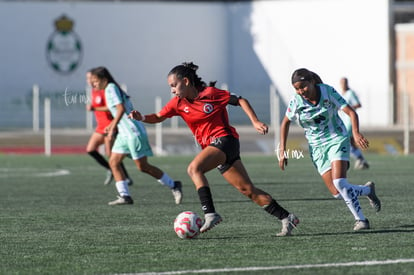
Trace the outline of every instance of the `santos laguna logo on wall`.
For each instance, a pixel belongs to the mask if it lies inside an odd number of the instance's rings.
[[[54,71],[63,74],[68,74],[73,72],[80,64],[82,57],[82,45],[79,37],[73,30],[74,22],[64,14],[54,21],[55,30],[54,31],[49,38],[47,42],[46,54],[48,62]]]

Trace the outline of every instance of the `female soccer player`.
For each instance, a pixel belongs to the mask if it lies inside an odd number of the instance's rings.
[[[134,109],[128,95],[121,89],[108,70],[104,67],[99,67],[91,70],[93,86],[99,89],[105,89],[106,104],[112,114],[113,119],[106,129],[108,136],[112,139],[116,137],[112,150],[109,162],[116,182],[116,187],[119,195],[117,200],[109,202],[109,205],[115,205],[134,204],[128,189],[128,183],[125,175],[121,167],[122,160],[126,156],[130,156],[134,161],[139,170],[150,175],[155,178],[162,184],[170,188],[172,191],[176,204],[180,204],[182,199],[182,187],[180,181],[175,181],[160,169],[148,163],[147,157],[153,155],[148,139],[145,127],[141,122],[129,119],[127,115]]]
[[[278,236],[287,236],[299,222],[298,218],[283,208],[267,193],[255,187],[251,181],[240,159],[240,149],[238,132],[229,124],[228,114],[226,108],[228,104],[241,107],[250,119],[254,127],[260,133],[265,135],[268,131],[268,126],[260,121],[247,100],[231,93],[214,87],[215,82],[207,86],[196,73],[198,67],[192,63],[184,63],[173,68],[168,75],[168,83],[175,97],[166,104],[159,113],[142,116],[138,111],[133,111],[129,117],[149,123],[158,123],[174,116],[181,116],[193,133],[196,140],[201,146],[202,150],[189,165],[187,171],[195,185],[205,216],[205,220],[201,229],[202,233],[207,231],[222,221],[221,216],[216,212],[213,202],[211,191],[205,173],[217,167],[224,178],[239,191],[272,215],[282,221],[282,229]]]
[[[105,152],[108,157],[110,156],[113,143],[105,131],[105,129],[111,122],[113,118],[107,107],[106,108],[105,91],[103,90],[98,90],[93,88],[91,80],[91,71],[86,72],[86,79],[88,86],[92,88],[91,95],[91,104],[86,104],[86,108],[89,112],[93,110],[97,126],[94,133],[92,133],[87,145],[86,150],[89,155],[93,158],[102,166],[107,169],[107,173],[106,178],[104,182],[105,185],[110,184],[113,178],[112,172],[108,162],[98,151],[99,146],[104,144]],[[130,178],[122,162],[121,164],[121,168],[126,176],[129,185],[133,185],[133,181]]]
[[[281,126],[279,154],[279,166],[283,171],[288,162],[285,154],[290,122],[297,119],[300,126],[304,128],[312,161],[320,174],[325,184],[334,197],[343,199],[356,220],[353,230],[370,229],[369,220],[363,215],[358,196],[367,195],[370,203],[377,212],[381,210],[381,203],[375,192],[375,186],[373,182],[369,182],[362,186],[353,185],[349,183],[346,177],[347,170],[349,166],[350,138],[344,125],[338,114],[339,108],[351,118],[353,135],[356,143],[363,149],[368,148],[369,142],[359,131],[358,115],[346,102],[333,87],[323,84],[318,75],[306,69],[298,69],[293,73],[291,81],[296,93],[289,103],[285,116],[282,121]]]
[[[345,112],[340,111],[339,114],[347,130],[350,137],[351,144],[350,149],[350,155],[356,159],[355,163],[354,168],[360,170],[369,168],[369,165],[361,151],[355,144],[354,140],[352,136],[352,127],[351,122],[349,116],[344,113]],[[352,90],[349,86],[347,77],[341,77],[340,82],[341,94],[349,106],[351,106],[355,111],[359,108],[361,108],[361,104],[357,95],[354,90]]]

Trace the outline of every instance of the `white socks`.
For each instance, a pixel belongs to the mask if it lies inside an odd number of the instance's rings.
[[[158,179],[158,183],[159,182],[163,185],[167,186],[171,189],[174,188],[175,182],[174,184],[174,180],[169,177],[168,174],[164,173],[160,179]]]
[[[364,220],[366,219],[362,212],[362,210],[358,198],[358,196],[365,194],[368,190],[368,195],[370,191],[370,188],[362,186],[356,186],[348,183],[346,178],[333,179],[333,183],[336,188],[340,193],[346,204],[356,220]]]
[[[128,188],[128,181],[126,180],[124,181],[119,181],[115,183],[117,191],[118,191],[119,195],[123,197],[126,196],[130,196]]]

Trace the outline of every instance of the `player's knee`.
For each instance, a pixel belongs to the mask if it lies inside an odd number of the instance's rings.
[[[112,158],[110,158],[109,161],[109,165],[111,168],[112,169],[116,169],[120,163],[120,161],[116,159]]]
[[[201,170],[198,164],[197,166],[197,163],[191,162],[187,168],[187,173],[190,177],[191,178],[195,175],[201,173]]]

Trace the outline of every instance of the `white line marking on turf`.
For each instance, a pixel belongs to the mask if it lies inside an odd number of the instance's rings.
[[[156,272],[135,273],[125,274],[118,274],[121,275],[171,275],[175,274],[208,273],[236,272],[251,271],[279,270],[292,269],[303,269],[314,268],[335,267],[358,266],[366,266],[383,265],[403,263],[413,263],[414,259],[394,259],[396,260],[371,261],[355,262],[337,263],[315,264],[296,265],[282,266],[256,267],[225,268],[217,269],[211,269],[189,270],[178,271]]]
[[[68,175],[70,174],[70,171],[65,169],[55,169],[51,168],[51,169],[48,168],[44,169],[30,168],[26,168],[20,167],[22,168],[0,168],[0,178],[21,177],[52,177]]]
[[[49,177],[60,176],[69,175],[70,173],[70,171],[69,170],[61,169],[56,171],[50,172],[40,173],[34,174],[34,176],[41,177]]]

